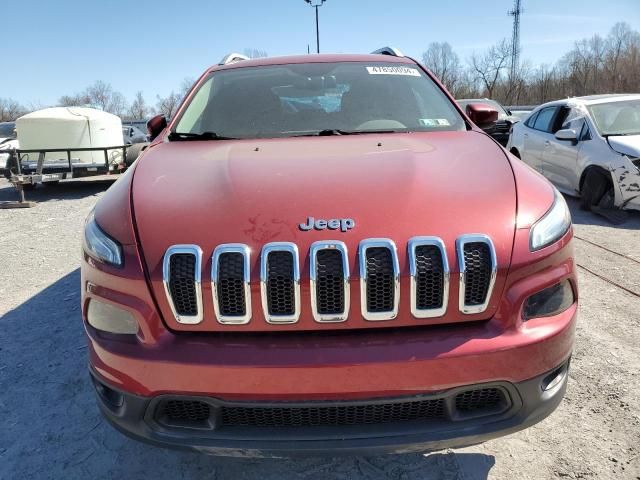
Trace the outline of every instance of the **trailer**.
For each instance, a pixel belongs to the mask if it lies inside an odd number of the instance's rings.
[[[56,183],[65,179],[121,173],[132,163],[127,161],[127,150],[133,149],[138,151],[140,146],[136,145],[119,145],[103,147],[72,148],[32,149],[16,149],[0,150],[0,154],[5,153],[9,155],[5,168],[0,171],[9,182],[16,188],[19,197],[18,201],[0,202],[0,208],[21,208],[32,207],[36,203],[27,201],[25,197],[25,191],[30,190],[38,184]],[[90,163],[77,161],[79,158],[72,156],[79,153],[99,154],[104,161]],[[64,154],[65,160],[45,160],[46,154]],[[34,155],[38,160],[30,160]]]
[[[19,201],[0,203],[0,208],[30,207],[35,203],[26,201],[24,193],[39,184],[55,183],[64,179],[120,173],[130,165],[144,148],[143,144],[126,145],[122,135],[122,124],[119,117],[96,109],[81,107],[55,107],[41,110],[24,115],[16,120],[17,147],[2,150],[0,145],[0,155],[9,154],[1,173],[18,189]]]

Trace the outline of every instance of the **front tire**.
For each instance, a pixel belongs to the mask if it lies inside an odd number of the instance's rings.
[[[583,210],[589,210],[594,206],[601,206],[604,208],[612,208],[614,196],[613,187],[611,180],[605,172],[597,169],[590,169],[586,174],[581,191],[580,206]]]

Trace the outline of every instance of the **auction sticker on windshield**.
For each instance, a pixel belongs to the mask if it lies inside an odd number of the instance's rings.
[[[408,67],[400,66],[371,66],[366,68],[369,74],[399,75],[416,76],[420,76],[418,69]]]

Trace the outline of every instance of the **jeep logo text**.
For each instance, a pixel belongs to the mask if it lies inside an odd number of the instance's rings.
[[[355,222],[352,218],[323,220],[324,219],[314,219],[314,217],[308,217],[306,223],[299,224],[299,229],[303,231],[308,231],[312,229],[319,230],[326,230],[324,229],[336,230],[340,229],[343,233],[355,227]]]

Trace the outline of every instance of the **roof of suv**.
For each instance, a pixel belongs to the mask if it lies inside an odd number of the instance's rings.
[[[207,70],[214,71],[224,69],[247,67],[275,65],[290,64],[313,63],[346,62],[379,62],[392,63],[413,64],[417,63],[409,57],[399,57],[391,55],[377,54],[309,54],[305,55],[256,58],[248,60],[243,60],[223,65],[214,65]]]

